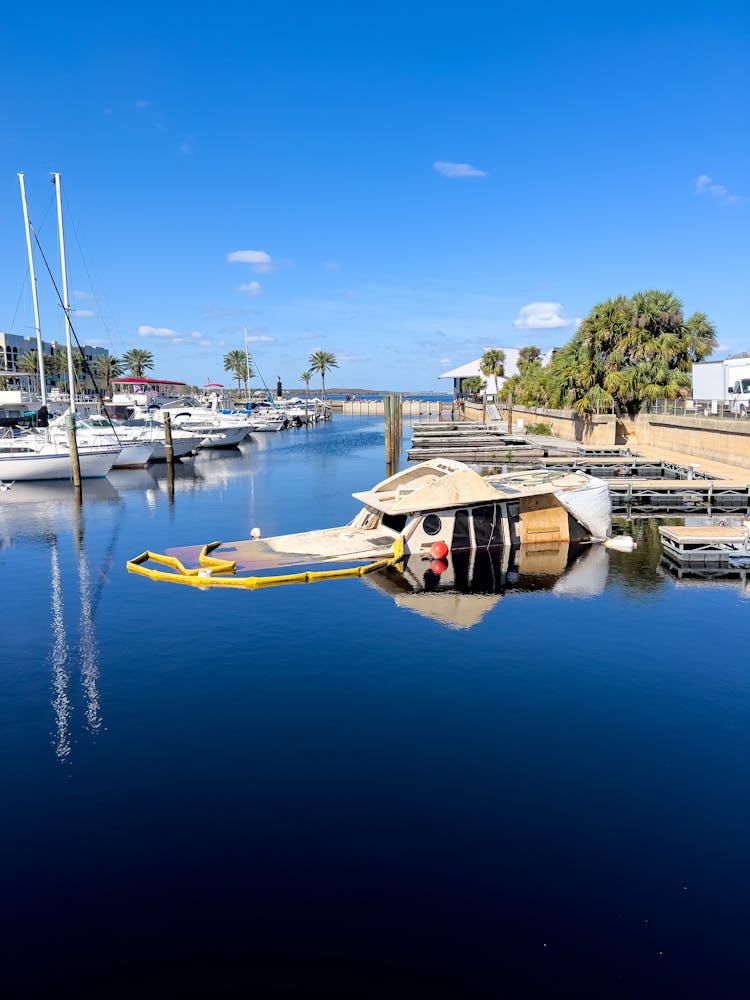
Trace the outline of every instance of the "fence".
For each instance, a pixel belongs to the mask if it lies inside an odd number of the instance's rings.
[[[646,405],[643,412],[654,415],[693,417],[707,417],[733,420],[744,419],[748,417],[747,404],[734,400],[702,399],[658,399]]]

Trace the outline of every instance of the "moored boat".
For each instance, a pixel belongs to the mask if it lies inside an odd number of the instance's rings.
[[[0,440],[0,480],[25,481],[60,480],[72,478],[72,462],[67,445],[45,441],[34,435],[23,435],[16,437],[5,437]],[[99,478],[107,475],[121,451],[120,446],[108,447],[78,447],[80,473],[82,478]]]

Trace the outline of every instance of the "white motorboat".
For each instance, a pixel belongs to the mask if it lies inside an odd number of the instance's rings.
[[[252,433],[278,432],[288,427],[290,420],[284,409],[263,402],[254,404],[252,411],[248,416],[248,420]]]
[[[112,465],[116,468],[133,468],[144,467],[152,457],[155,450],[155,444],[138,433],[123,425],[117,426],[104,417],[96,414],[76,421],[76,438],[79,449],[84,448],[105,447],[109,448],[119,446],[120,451]],[[37,431],[54,443],[67,443],[67,433],[62,417],[50,422],[46,431]]]
[[[58,480],[72,478],[72,464],[67,444],[50,442],[35,434],[25,434],[17,436],[0,438],[0,480],[25,481]],[[97,478],[106,476],[121,451],[119,445],[107,447],[90,447],[82,446],[78,448],[80,472],[82,478]]]
[[[164,558],[147,552],[128,563],[129,570],[162,579],[167,575],[142,568],[147,560],[165,561],[176,570],[175,580],[205,586],[229,586],[233,582],[218,575],[333,562],[369,562],[371,566],[357,569],[295,574],[294,581],[362,573],[388,560],[392,563],[413,554],[441,562],[455,552],[604,541],[611,531],[611,503],[607,483],[583,473],[545,470],[501,476],[493,483],[462,463],[449,459],[433,459],[396,473],[369,490],[352,494],[363,506],[348,525],[262,539],[259,531],[249,540],[170,550]],[[293,581],[288,577],[237,579],[236,586]]]
[[[99,427],[105,433],[114,433],[121,443],[135,446],[139,444],[149,447],[149,461],[166,460],[166,448],[164,434],[164,425],[149,419],[139,419],[124,421],[113,420],[111,424],[108,418],[97,415],[87,418],[86,422]],[[188,432],[176,426],[171,433],[174,459],[185,457],[198,449],[203,435]],[[144,463],[128,462],[122,460],[115,463],[115,467],[138,467]]]

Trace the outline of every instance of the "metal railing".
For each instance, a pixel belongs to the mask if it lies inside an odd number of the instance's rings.
[[[644,412],[655,415],[695,417],[708,417],[734,420],[747,419],[749,411],[749,404],[736,400],[704,399],[660,399],[645,405]]]

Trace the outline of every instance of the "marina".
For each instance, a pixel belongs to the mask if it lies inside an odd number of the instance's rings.
[[[67,483],[18,483],[0,495],[0,582],[15,629],[7,635],[0,693],[0,727],[4,756],[24,763],[4,775],[4,844],[15,860],[4,885],[15,912],[4,939],[17,955],[28,955],[27,927],[52,931],[59,894],[79,902],[46,949],[46,961],[73,974],[116,966],[121,940],[139,926],[139,958],[159,980],[164,954],[203,984],[249,949],[257,976],[271,980],[288,933],[294,931],[304,972],[349,982],[345,957],[376,946],[400,969],[414,953],[460,978],[463,949],[444,955],[444,920],[433,904],[436,883],[448,907],[461,909],[480,977],[495,961],[498,937],[512,941],[516,957],[544,984],[551,968],[572,976],[585,955],[598,980],[612,973],[680,979],[699,940],[702,954],[722,956],[718,982],[730,982],[744,971],[743,899],[735,876],[745,863],[747,673],[734,654],[733,635],[745,628],[747,571],[725,569],[721,585],[666,567],[651,517],[614,524],[639,543],[633,554],[568,541],[452,553],[436,571],[418,552],[390,568],[317,586],[261,588],[252,594],[155,585],[124,571],[133,552],[215,539],[248,539],[257,525],[265,538],[351,521],[361,506],[351,495],[384,478],[383,419],[338,415],[330,423],[250,438],[235,449],[202,452],[173,466],[160,463],[83,482],[81,504]],[[707,605],[723,626],[710,638],[700,633],[679,659],[665,654],[662,635],[678,635]],[[204,958],[189,960],[184,947],[208,900],[213,917],[200,931]],[[347,914],[327,893],[332,881],[349,885]],[[299,980],[287,965],[282,980],[291,990]],[[535,963],[550,942],[549,967]],[[96,877],[96,894],[79,889]],[[144,911],[143,885],[154,893]]]

